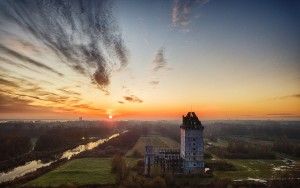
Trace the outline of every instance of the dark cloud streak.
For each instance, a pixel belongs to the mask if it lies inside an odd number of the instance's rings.
[[[155,71],[155,72],[160,70],[161,69],[165,68],[167,64],[167,62],[165,58],[165,52],[164,48],[160,48],[157,52],[153,61],[153,65],[154,65],[153,71]]]
[[[48,112],[51,110],[43,107],[35,106],[29,104],[33,101],[31,100],[26,100],[17,98],[19,97],[14,97],[0,93],[0,113],[29,113],[33,112],[37,113]]]
[[[59,88],[58,90],[64,93],[64,94],[73,95],[77,95],[77,96],[81,94],[79,93],[66,88]]]
[[[274,113],[272,114],[268,114],[266,115],[273,116],[292,116],[296,114],[286,113]]]
[[[173,1],[172,14],[172,20],[173,26],[178,27],[184,28],[190,24],[191,20],[192,7],[193,8],[197,7],[195,6],[203,5],[209,2],[209,0],[175,0]]]
[[[129,102],[136,103],[141,103],[144,101],[142,100],[136,96],[132,95],[129,96],[125,96],[123,97],[124,99],[125,100]]]
[[[18,87],[19,87],[17,84],[11,81],[1,78],[0,79],[0,85],[3,85],[17,88]]]
[[[35,72],[39,73],[39,72],[29,67],[19,63],[17,63],[11,60],[0,56],[0,61],[1,61],[10,65],[11,65],[22,68]]]
[[[50,52],[56,54],[59,59],[77,72],[86,76],[90,76],[102,89],[110,84],[111,71],[114,70],[116,65],[120,69],[124,68],[128,63],[128,51],[125,45],[116,21],[112,14],[111,1],[101,0],[102,1],[92,0],[87,1],[81,0],[54,0],[16,1],[4,0],[0,2],[0,21],[6,20],[11,23],[14,23],[33,36],[40,42],[46,46]],[[20,56],[20,54],[4,48],[6,52],[16,57],[27,61],[33,64],[54,72],[51,68],[45,65],[44,66],[30,58],[25,56]]]
[[[150,85],[158,85],[159,83],[159,81],[150,81],[150,83],[149,81]]]
[[[9,55],[23,62],[26,62],[37,67],[50,71],[60,76],[63,76],[63,74],[44,64],[32,59],[29,57],[21,54],[0,44],[0,51],[4,52]]]
[[[280,97],[277,97],[273,99],[277,100],[280,99],[278,100],[290,99],[295,98],[296,99],[300,99],[300,94],[291,94],[293,95],[288,95]]]

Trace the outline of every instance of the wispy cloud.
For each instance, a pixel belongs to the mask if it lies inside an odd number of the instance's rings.
[[[33,65],[35,66],[52,72],[60,76],[63,76],[63,74],[46,65],[35,60],[25,55],[19,53],[0,44],[0,50],[2,53],[6,53],[6,54],[15,58],[23,62],[30,63],[28,64]],[[4,60],[4,58],[1,59]]]
[[[150,81],[149,84],[152,85],[158,85],[159,83],[159,81]]]
[[[153,71],[159,71],[161,69],[165,68],[167,65],[167,61],[165,57],[165,50],[163,47],[159,49],[156,54],[153,61],[154,68],[153,66]]]
[[[1,57],[0,55],[0,61],[3,63],[5,63],[11,66],[13,66],[29,70],[35,72],[39,73],[39,72],[33,69],[28,66],[18,63],[4,57]]]
[[[295,114],[289,113],[274,113],[270,114],[266,114],[269,116],[295,116]]]
[[[280,100],[289,99],[293,98],[300,99],[300,94],[291,94],[293,95],[289,95],[273,98],[276,100]]]
[[[175,0],[173,1],[172,14],[172,22],[173,26],[178,27],[185,28],[190,24],[191,20],[192,8],[194,8],[197,6],[203,5],[209,2],[209,0]]]
[[[123,69],[128,63],[128,51],[125,45],[117,22],[112,13],[112,6],[111,1],[105,0],[100,1],[96,0],[83,1],[79,0],[62,0],[58,1],[48,0],[22,1],[1,0],[0,3],[0,28],[1,26],[0,37],[6,38],[11,36],[11,29],[9,26],[13,25],[17,26],[28,34],[27,35],[45,46],[47,53],[51,52],[63,63],[67,65],[77,72],[83,75],[88,76],[102,89],[109,85],[111,73],[115,70]],[[45,62],[39,62],[30,57],[30,54],[23,54],[7,47],[5,44],[1,44],[0,49],[2,52],[19,60],[52,72],[62,76],[62,73],[54,69]],[[33,42],[24,40],[20,34],[19,41],[34,46]]]
[[[48,112],[61,111],[79,111],[83,110],[103,112],[103,110],[83,101],[79,97],[80,93],[74,91],[67,87],[63,87],[53,91],[48,91],[41,87],[37,84],[24,79],[4,74],[0,74],[0,95],[3,101],[0,101],[0,110],[7,113],[14,112],[24,112],[21,110],[28,110],[28,112],[37,112],[41,108],[45,113],[48,108]],[[20,106],[20,109],[17,107]]]
[[[52,105],[50,109],[49,106],[36,105],[33,105],[36,99],[40,100],[44,100],[43,97],[34,96],[23,94],[17,94],[13,96],[9,94],[0,93],[0,113],[33,113],[37,114],[42,113],[53,113],[65,111],[66,112],[74,112],[84,110],[93,111],[99,113],[104,112],[104,110],[93,106],[88,104],[75,104],[81,100],[78,100],[68,105],[67,107],[63,106],[58,107],[53,106]],[[56,103],[64,103],[71,98],[64,96],[52,95],[47,97],[48,99],[44,101],[46,101]]]
[[[294,94],[292,95],[287,96],[285,97],[294,98],[299,98],[300,100],[300,94]]]
[[[77,109],[77,108],[81,109],[85,109],[97,111],[105,111],[103,109],[97,108],[87,104],[79,104],[71,106],[74,107]]]
[[[65,94],[72,95],[80,95],[80,93],[76,92],[64,87],[65,88],[59,88],[58,90]]]
[[[9,95],[7,95],[0,93],[0,113],[17,113],[15,112],[22,113],[27,113],[36,112],[34,113],[48,112],[50,111],[49,108],[40,107],[31,105],[29,104],[33,101],[31,100],[19,99],[18,97],[14,97]]]
[[[141,103],[144,101],[142,100],[136,96],[132,95],[129,96],[125,96],[123,97],[124,99],[125,100],[129,102],[136,103]]]
[[[8,86],[13,87],[19,87],[16,83],[2,78],[0,78],[0,85]]]

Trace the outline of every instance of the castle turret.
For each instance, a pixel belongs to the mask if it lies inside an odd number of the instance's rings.
[[[204,168],[204,163],[203,159],[204,153],[203,128],[204,129],[200,121],[194,112],[188,112],[186,116],[183,116],[183,121],[181,127],[180,125],[181,135],[181,144],[180,153],[181,157],[183,160],[183,169],[184,173],[196,173],[203,170]]]

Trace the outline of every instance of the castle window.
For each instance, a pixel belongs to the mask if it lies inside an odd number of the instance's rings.
[[[195,138],[193,138],[193,141],[195,141]]]

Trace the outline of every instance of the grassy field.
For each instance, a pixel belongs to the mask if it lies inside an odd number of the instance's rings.
[[[273,174],[276,172],[275,169],[282,168],[286,167],[286,164],[281,160],[229,160],[227,159],[225,160],[233,164],[237,169],[236,171],[216,171],[215,170],[214,175],[221,179],[225,178],[229,178],[233,180],[248,179],[248,178],[261,179],[268,179],[272,178]]]
[[[235,166],[237,170],[235,171],[215,171],[214,174],[217,177],[222,179],[226,178],[234,180],[245,180],[249,179],[264,180],[270,179],[276,174],[276,170],[285,169],[294,165],[299,166],[300,162],[298,158],[288,156],[281,154],[276,154],[282,158],[286,158],[294,160],[297,164],[288,164],[282,160],[273,160],[255,159],[251,160],[247,159],[223,159],[217,156],[212,154],[214,160],[225,160]],[[267,141],[241,137],[235,137],[235,139],[238,139],[256,144],[263,145],[271,145],[271,142]],[[228,146],[228,142],[223,139],[218,139],[217,142],[209,142],[213,145],[218,147],[223,148]]]
[[[218,141],[214,142],[211,141],[205,140],[214,146],[219,147],[227,147],[228,146],[228,142],[226,140],[222,139],[218,139],[216,140]]]
[[[111,173],[111,158],[83,158],[81,159],[76,159],[68,162],[54,170],[39,177],[38,178],[27,183],[26,186],[32,186],[45,187],[49,186],[54,187],[62,185],[72,185],[72,184],[76,185],[101,184],[101,185],[114,184],[115,182],[115,175]],[[129,167],[133,167],[136,163],[138,159],[130,158],[126,158],[126,161]]]
[[[151,145],[155,147],[172,148],[179,148],[179,143],[169,138],[158,135],[152,135],[148,136],[141,136],[132,149],[127,152],[126,156],[131,156],[135,150],[136,151],[143,155],[145,154],[145,146],[147,145]]]
[[[53,186],[53,187],[61,185],[72,184],[78,185],[97,184],[115,184],[115,176],[111,172],[111,158],[84,158],[82,159],[77,159],[70,161],[54,170],[50,172],[45,174],[38,178],[27,183],[26,186]]]

